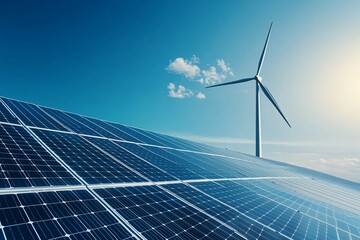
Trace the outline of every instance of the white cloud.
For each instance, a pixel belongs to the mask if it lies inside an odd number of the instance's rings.
[[[192,91],[188,89],[181,85],[179,85],[177,91],[176,89],[176,85],[172,83],[169,83],[167,87],[169,91],[168,96],[174,98],[183,98],[192,97],[194,95]]]
[[[197,82],[201,84],[207,85],[211,85],[216,84],[222,82],[229,76],[235,76],[232,70],[226,62],[222,59],[217,59],[217,66],[209,66],[209,69],[201,70],[199,66],[200,60],[197,56],[193,55],[190,59],[186,59],[181,57],[177,57],[177,58],[170,62],[166,69],[170,72],[184,76],[188,80]],[[170,97],[179,98],[192,97],[195,93],[189,89],[187,89],[180,84],[178,90],[176,90],[176,85],[171,83],[168,87]],[[204,99],[206,98],[205,94],[199,92],[194,96],[198,99]]]
[[[202,76],[198,81],[201,83],[205,83],[206,85],[210,85],[218,83],[226,79],[226,74],[217,72],[217,71],[216,67],[212,66],[209,66],[211,67],[207,70],[202,70]]]
[[[223,59],[217,59],[217,64],[223,72],[224,73],[231,75],[229,76],[234,76],[234,74],[228,64],[227,65]]]
[[[181,57],[176,58],[174,61],[170,61],[170,63],[166,69],[171,72],[178,74],[183,75],[187,78],[192,79],[199,76],[200,74],[200,69],[196,64],[200,63],[199,62],[199,58],[194,55],[193,55],[191,59],[189,60],[185,59]]]
[[[201,99],[205,99],[206,98],[205,94],[201,93],[203,92],[198,92],[200,93],[197,93],[196,98]]]

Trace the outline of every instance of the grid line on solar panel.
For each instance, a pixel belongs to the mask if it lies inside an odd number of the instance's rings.
[[[137,172],[140,172],[141,175],[152,181],[170,181],[177,180],[176,178],[170,175],[166,172],[152,164],[123,148],[114,142],[105,139],[91,138],[86,138],[86,139],[99,147],[109,154]]]
[[[75,185],[80,184],[71,174],[34,139],[26,129],[20,126],[4,125],[0,123],[0,188],[19,187],[47,186],[66,185]]]
[[[136,144],[121,142],[115,142],[115,143],[149,162],[173,176],[174,176],[179,179],[183,180],[188,179],[202,179],[205,178],[196,173],[184,167],[154,153],[146,149],[142,146]]]
[[[60,239],[66,237],[73,239],[135,239],[125,226],[120,222],[97,200],[86,190],[78,190],[76,191],[58,191],[31,193],[0,195],[0,217],[1,227],[7,239]]]
[[[0,98],[0,122],[16,123],[17,125],[18,121],[9,111],[5,106]]]
[[[287,238],[276,232],[272,229],[260,223],[255,221],[247,216],[242,214],[235,209],[201,192],[190,185],[182,184],[173,184],[171,185],[164,185],[164,189],[165,188],[201,209],[232,227],[240,233],[248,238],[253,239],[285,239]]]
[[[145,187],[114,188],[100,189],[94,190],[117,211],[133,226],[145,237],[149,239],[224,239],[230,238],[235,239],[242,238],[232,230],[226,227],[207,215],[186,204],[165,191],[155,186],[149,186]]]
[[[26,103],[5,98],[1,98],[6,104],[14,113],[17,117],[19,119],[27,126],[34,126],[38,127],[54,129],[64,131],[68,131],[67,129],[47,114],[34,104]]]
[[[33,129],[36,135],[61,159],[88,184],[118,183],[121,182],[145,182],[146,180],[132,171],[128,168],[100,150],[85,139],[75,134],[60,133],[56,132],[37,130],[39,129]]]

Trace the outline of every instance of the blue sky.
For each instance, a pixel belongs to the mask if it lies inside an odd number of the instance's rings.
[[[262,122],[263,156],[323,171],[359,182],[360,158],[360,78],[360,24],[360,1],[207,1],[91,1],[33,1],[1,1],[0,6],[0,63],[1,95],[173,135],[179,136],[248,153],[254,154],[255,110],[254,82],[207,90],[198,80],[207,76],[215,76],[215,81],[228,81],[254,75],[270,22],[275,21],[262,73],[263,81],[271,91],[293,127],[289,128],[266,98],[262,95]],[[185,63],[198,68],[195,75],[185,75],[185,70],[174,63]],[[185,91],[189,97],[179,98],[178,85],[192,91]],[[219,61],[223,61],[229,69],[222,71]],[[196,98],[200,91],[206,99]],[[174,91],[169,95],[169,83]]]

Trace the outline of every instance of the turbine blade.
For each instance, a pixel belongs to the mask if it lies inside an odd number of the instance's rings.
[[[279,106],[274,98],[268,89],[264,84],[259,81],[258,82],[262,90],[267,97],[272,103],[286,122],[291,129],[291,125],[290,124],[282,112]]]
[[[246,82],[256,79],[253,77],[251,78],[246,78],[233,81],[229,82],[227,82],[223,83],[210,86],[205,87],[208,88],[209,88],[221,86],[234,84]]]
[[[272,21],[268,32],[268,33],[265,44],[263,50],[263,51],[260,58],[257,71],[257,75],[259,75],[263,64],[266,53],[267,48],[270,35],[272,29],[272,25],[273,23]]]

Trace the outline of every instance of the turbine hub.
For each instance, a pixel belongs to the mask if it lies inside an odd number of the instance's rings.
[[[258,75],[256,75],[255,78],[257,81],[261,81],[262,79],[262,77]]]

